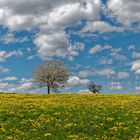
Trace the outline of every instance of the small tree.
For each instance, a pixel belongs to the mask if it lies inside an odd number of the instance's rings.
[[[37,66],[33,79],[36,84],[37,82],[37,84],[41,89],[41,87],[45,87],[46,86],[48,90],[48,93],[49,95],[51,90],[56,91],[60,88],[64,87],[67,82],[67,81],[69,77],[68,71],[69,73],[69,71],[67,67],[63,65],[63,63],[59,61],[51,61],[46,64],[42,64],[38,66]]]
[[[88,86],[89,91],[95,94],[98,93],[100,93],[101,89],[102,91],[102,86],[98,84],[96,84],[92,82],[90,82]]]

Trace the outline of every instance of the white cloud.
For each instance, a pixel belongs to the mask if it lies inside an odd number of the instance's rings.
[[[132,57],[136,59],[140,58],[140,52],[133,52],[132,55]]]
[[[108,45],[102,46],[98,44],[97,45],[91,48],[90,47],[89,54],[94,54],[100,52],[104,50],[108,50],[112,48],[113,47]]]
[[[111,82],[109,85],[109,89],[114,90],[123,90],[124,88],[121,84],[120,82]]]
[[[59,7],[54,8],[48,15],[48,23],[51,27],[55,27],[60,28],[68,26],[81,20],[82,19],[91,20],[95,20],[99,18],[100,3],[99,0],[95,0],[97,1],[90,1],[84,2],[87,4],[82,5],[82,4],[78,2],[70,4],[62,5]],[[73,16],[74,15],[76,16]]]
[[[77,45],[77,43],[71,44],[68,37],[66,31],[65,33],[65,28],[78,23],[83,19],[88,22],[87,23],[83,30],[85,32],[89,31],[96,32],[96,31],[101,33],[108,32],[114,32],[112,31],[119,32],[125,29],[122,27],[117,27],[108,23],[103,21],[98,21],[100,20],[101,12],[103,4],[102,4],[101,0],[84,0],[80,1],[72,0],[69,1],[65,0],[29,0],[31,1],[23,0],[13,0],[15,1],[7,0],[0,0],[0,25],[5,27],[12,31],[30,30],[36,28],[40,32],[36,36],[34,42],[37,47],[40,58],[44,59],[48,59],[48,57],[58,56],[59,57],[67,58],[71,60],[73,59],[73,57],[78,55],[81,49],[81,45]],[[134,22],[139,22],[140,20],[139,13],[139,9],[140,5],[133,1],[119,0],[109,0],[107,5],[109,12],[117,18],[117,20],[128,25]],[[21,42],[27,41],[27,38],[19,38],[21,39],[14,38],[13,34],[9,34],[0,39],[7,44],[13,42],[18,42],[23,43]],[[62,38],[62,42],[61,40],[60,36]]]
[[[129,77],[129,73],[127,72],[120,72],[117,74],[117,78],[120,79],[125,79]]]
[[[0,38],[0,42],[1,40],[4,44],[15,43],[22,43],[30,40],[26,37],[17,38],[13,35],[15,34],[10,33],[6,33],[8,34],[2,35]]]
[[[106,22],[102,21],[95,21],[91,22],[87,22],[87,23],[83,29],[82,28],[82,32],[97,32],[101,33],[110,32],[120,32],[124,31],[124,28],[122,27],[117,27],[113,26],[110,24]]]
[[[3,50],[0,50],[0,62],[4,62],[7,58],[9,58],[13,56],[21,56],[22,54],[22,52],[18,50],[19,51],[15,51],[7,52]]]
[[[69,43],[68,37],[64,31],[60,31],[52,34],[38,34],[36,37],[35,41],[34,41],[38,48],[38,52],[41,58],[45,60],[46,59],[51,58],[49,57],[56,56],[65,58],[67,57],[68,59],[72,59],[73,57],[78,55],[80,51],[82,51],[84,49],[84,45],[80,43],[77,43],[73,44]]]
[[[0,23],[5,26],[6,26],[12,30],[14,30],[29,29],[33,27],[37,27],[42,24],[47,24],[52,27],[52,26],[56,26],[61,27],[69,25],[78,21],[84,18],[90,20],[98,19],[100,15],[99,14],[101,8],[101,4],[100,0],[93,0],[95,1],[88,0],[84,2],[83,3],[75,0],[67,1],[63,0],[57,1],[59,0],[30,0],[30,2],[26,0],[22,0],[18,1],[18,0],[13,1],[9,0],[1,0],[0,3]]]
[[[27,52],[31,52],[33,50],[29,47],[25,50],[27,50]]]
[[[131,63],[132,67],[131,65],[131,71],[135,72],[134,73],[139,75],[140,73],[140,60],[137,60]]]
[[[101,8],[101,4],[100,0],[93,0],[95,1],[88,0],[83,3],[80,2],[75,0],[67,1],[63,0],[57,1],[59,0],[30,0],[30,2],[26,0],[19,0],[21,1],[16,0],[11,2],[11,0],[1,0],[0,3],[0,20],[1,24],[5,25],[11,29],[12,30],[29,29],[33,27],[37,27],[42,24],[47,24],[52,27],[58,26],[59,27],[57,28],[66,26],[76,22],[84,18],[87,19],[91,20],[98,19],[100,15],[99,14]]]
[[[117,21],[125,25],[126,26],[130,26],[134,23],[138,23],[136,22],[140,23],[140,1],[138,0],[134,1],[136,0],[109,0],[108,3],[108,9],[110,14],[114,19],[115,17]]]
[[[111,65],[113,63],[113,59],[109,58],[107,58],[103,56],[104,57],[99,58],[99,62],[100,64],[104,64],[107,65],[105,64]]]
[[[83,50],[84,49],[84,45],[80,43],[76,42],[72,44],[69,40],[69,37],[64,30],[64,28],[76,23],[82,19],[91,20],[95,20],[99,18],[100,5],[100,1],[98,0],[93,1],[87,0],[84,5],[78,2],[69,4],[70,3],[64,4],[63,4],[60,6],[53,9],[48,14],[47,24],[44,24],[40,26],[40,33],[36,35],[34,42],[38,49],[38,52],[41,58],[43,59],[47,59],[51,57],[56,56],[70,59],[71,60],[74,58],[72,57],[79,55],[79,52]]]
[[[40,91],[40,89],[39,88],[35,88],[34,84],[32,79],[21,78],[18,82],[19,83],[13,84],[15,83],[10,83],[11,80],[16,80],[19,78],[16,79],[16,77],[5,77],[7,78],[3,78],[0,82],[0,92],[13,93],[11,92],[22,93],[36,93]],[[87,86],[90,81],[87,79],[80,79],[79,77],[75,76],[71,76],[68,81],[66,88],[67,89],[68,87],[68,89],[73,87],[76,86]]]
[[[91,94],[91,92],[87,89],[83,90],[79,90],[78,93],[83,94]]]
[[[136,91],[140,92],[140,86],[136,86],[135,89]]]
[[[90,70],[83,70],[78,73],[79,77],[83,78],[88,77],[93,74],[92,73]]]
[[[31,83],[32,81],[32,79],[21,78],[20,83],[22,84],[27,83]]]
[[[128,50],[135,50],[135,45],[129,45],[128,48]]]
[[[14,81],[18,80],[18,78],[14,76],[10,76],[12,77],[6,77],[3,79],[1,80],[6,81]]]
[[[8,87],[8,83],[0,83],[0,92],[2,89],[6,89],[4,88]]]
[[[0,66],[0,72],[2,73],[6,73],[10,71],[10,69]]]
[[[118,53],[122,51],[122,48],[112,48],[111,51],[113,53]]]
[[[38,56],[36,55],[32,55],[30,56],[26,59],[30,60],[34,59]]]
[[[109,77],[115,75],[116,73],[113,69],[109,68],[106,68],[104,69],[97,70],[92,74],[96,75]]]
[[[118,48],[116,49],[112,48],[111,51],[110,56],[113,57],[111,58],[116,60],[119,61],[123,61],[127,60],[127,57],[124,55],[119,53],[122,51],[122,48]]]
[[[79,77],[75,76],[71,76],[68,81],[68,86],[72,87],[73,86],[87,86],[89,84],[90,80],[86,79],[80,79]]]
[[[9,80],[14,79],[15,81],[16,77],[15,79],[13,78],[9,79],[11,78],[7,78],[7,81],[6,79],[4,83],[4,81],[2,82],[1,80],[0,85],[0,92],[11,93],[11,92],[22,93],[32,93],[38,90],[33,88],[33,84],[31,79],[28,79],[22,78],[18,84],[9,83],[8,81],[11,81]]]
[[[99,20],[100,16],[101,6],[102,5],[100,0],[96,0],[92,1],[93,0],[79,1],[73,0],[69,1],[63,0],[57,1],[59,0],[29,0],[31,1],[23,0],[17,0],[13,1],[9,0],[1,0],[0,3],[0,25],[7,27],[12,31],[30,30],[34,28],[37,28],[39,32],[36,36],[34,42],[37,47],[38,51],[38,53],[42,59],[47,59],[51,57],[56,56],[70,59],[72,61],[73,57],[78,55],[80,50],[83,50],[83,44],[82,47],[79,43],[75,42],[71,44],[67,35],[65,31],[65,28],[70,26],[79,22],[83,19],[88,20]],[[22,42],[26,40],[26,38],[21,39],[23,40],[15,39],[12,34],[10,34],[2,38],[5,43],[9,43],[15,41]]]
[[[116,73],[113,69],[109,68],[106,68],[102,69],[98,69],[84,70],[80,71],[78,74],[79,77],[84,78],[92,76],[103,76],[110,77],[116,74]]]

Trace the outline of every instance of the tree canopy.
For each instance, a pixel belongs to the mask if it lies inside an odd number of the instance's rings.
[[[68,67],[64,66],[64,64],[60,61],[50,61],[46,64],[42,64],[38,65],[35,71],[33,79],[36,84],[37,82],[37,84],[41,89],[41,87],[45,87],[46,86],[48,90],[48,94],[50,94],[51,89],[52,91],[56,91],[60,88],[64,87],[67,82],[67,81],[69,77],[69,71]]]
[[[95,93],[99,93],[102,89],[102,86],[98,84],[96,84],[92,82],[90,82],[88,86],[89,91],[95,94]]]

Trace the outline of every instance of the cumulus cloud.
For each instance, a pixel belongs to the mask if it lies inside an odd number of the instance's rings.
[[[134,73],[139,75],[140,73],[140,60],[137,60],[131,63],[131,71],[135,72]]]
[[[133,58],[138,59],[140,58],[140,52],[133,52],[132,55]]]
[[[72,44],[71,43],[67,34],[65,30],[66,28],[78,23],[79,22],[84,19],[87,23],[83,29],[83,32],[97,32],[101,33],[108,32],[120,32],[125,29],[122,27],[117,27],[112,24],[112,25],[106,21],[100,21],[100,18],[103,5],[101,0],[81,0],[83,1],[72,0],[68,1],[64,0],[29,0],[31,1],[23,0],[13,0],[15,1],[7,0],[0,0],[0,25],[1,25],[7,28],[11,31],[17,31],[26,30],[30,31],[35,28],[39,33],[34,37],[34,42],[37,47],[40,58],[44,59],[48,59],[50,57],[56,56],[71,59],[73,59],[73,57],[78,55],[81,49],[81,45],[76,42]],[[119,0],[109,0],[107,3],[108,13],[112,16],[116,17],[117,20],[122,23],[125,23],[125,25],[129,25],[129,24],[140,21],[139,13],[139,9],[140,5],[133,1]],[[20,39],[14,38],[13,34],[10,33],[0,39],[7,44],[13,42],[19,42],[21,43],[28,40],[26,37]],[[123,56],[119,56],[119,58]],[[92,54],[92,49],[91,52]]]
[[[73,4],[64,4],[59,7],[57,7],[51,11],[48,15],[48,20],[47,24],[44,24],[40,26],[40,32],[36,37],[34,41],[38,49],[38,52],[42,59],[45,59],[49,57],[56,56],[66,58],[66,57],[71,60],[73,57],[78,55],[80,51],[84,49],[84,45],[80,43],[77,42],[72,44],[73,43],[69,42],[69,37],[64,30],[67,27],[73,24],[74,22],[74,24],[82,19],[91,20],[95,20],[99,18],[100,5],[100,1],[98,0],[94,1],[86,1],[84,4],[84,5],[78,2]]]
[[[14,76],[7,76],[9,77],[5,77],[5,78],[1,80],[4,81],[14,81],[18,80],[18,78]]]
[[[30,56],[26,59],[30,60],[34,59],[38,56],[36,55],[32,55]]]
[[[0,92],[13,93],[11,92],[22,93],[36,93],[40,91],[40,89],[39,88],[35,88],[35,86],[32,79],[22,78],[20,79],[16,77],[12,76],[11,77],[7,77],[3,78],[0,82]],[[66,88],[66,89],[69,88],[67,89],[77,86],[86,86],[88,85],[90,81],[87,79],[80,78],[76,76],[71,76],[68,81]],[[10,81],[14,81],[17,80],[19,80],[15,82],[17,83],[13,83]]]
[[[9,81],[14,80],[16,80],[16,77],[8,77],[4,79],[2,79],[4,80],[0,82],[0,92],[11,93],[11,92],[22,93],[32,93],[38,90],[39,89],[35,89],[32,87],[34,87],[31,79],[27,79],[23,78],[19,81],[20,82],[16,84],[10,83],[9,82]]]
[[[2,73],[6,73],[10,71],[11,70],[2,66],[0,66],[0,72]]]
[[[135,45],[129,45],[128,48],[128,50],[132,51],[130,50],[135,50]]]
[[[123,61],[127,60],[127,57],[119,52],[123,51],[122,50],[122,48],[118,48],[116,49],[112,48],[111,51],[110,56],[114,59],[118,61]]]
[[[105,68],[105,69],[96,70],[94,73],[94,75],[105,76],[109,77],[115,75],[116,73],[113,69],[109,68]]]
[[[92,72],[89,70],[83,70],[78,73],[79,77],[83,78],[88,77],[92,75]]]
[[[140,86],[136,86],[135,89],[137,92],[140,92]]]
[[[108,65],[106,64],[111,65],[113,63],[113,59],[112,58],[108,58],[103,56],[104,57],[99,58],[99,63],[101,64]]]
[[[8,33],[4,35],[1,35],[0,40],[1,41],[5,44],[14,43],[22,43],[30,40],[26,37],[24,37],[16,38],[13,33]]]
[[[127,72],[120,72],[117,74],[117,78],[120,79],[125,79],[129,77],[129,73]]]
[[[100,0],[96,0],[92,1],[93,0],[82,1],[70,0],[72,1],[59,0],[61,1],[55,0],[31,0],[30,2],[26,0],[22,0],[18,1],[18,0],[13,1],[9,0],[1,0],[0,3],[0,25],[2,25],[6,27],[11,31],[16,31],[27,30],[29,31],[34,28],[37,28],[39,32],[35,37],[34,42],[38,49],[38,53],[42,59],[48,59],[48,57],[51,57],[56,56],[65,58],[66,57],[72,61],[73,57],[78,55],[79,51],[83,49],[83,44],[82,46],[78,43],[76,42],[71,44],[67,35],[65,31],[66,27],[68,27],[72,25],[77,23],[83,19],[88,20],[99,20],[100,16],[101,6],[101,2]],[[12,34],[10,34],[6,36],[1,39],[6,43],[13,42],[13,41],[22,42],[26,40],[26,38],[20,39],[15,39]]]
[[[51,26],[55,26],[61,27],[66,26],[80,20],[84,18],[87,19],[93,20],[94,19],[98,19],[101,6],[101,4],[100,0],[96,0],[94,1],[88,0],[84,2],[80,2],[75,0],[67,1],[63,0],[57,1],[59,0],[30,0],[30,2],[26,0],[22,0],[18,1],[18,0],[13,1],[9,0],[1,0],[0,3],[0,23],[8,27],[12,30],[27,29],[34,27],[36,27],[42,24],[47,24]]]
[[[100,52],[104,50],[108,50],[112,48],[112,46],[108,45],[102,46],[98,44],[97,45],[91,48],[90,47],[89,54],[94,54]]]
[[[41,59],[47,59],[51,57],[56,56],[71,59],[79,54],[79,51],[83,50],[83,44],[75,43],[71,44],[71,43],[67,34],[65,31],[65,28],[77,23],[83,19],[84,19],[88,22],[83,29],[84,32],[89,32],[87,31],[96,32],[100,32],[100,33],[116,31],[123,31],[123,27],[116,27],[108,23],[103,21],[99,21],[100,17],[100,13],[102,8],[102,4],[100,0],[95,0],[79,1],[73,0],[69,1],[61,0],[60,1],[54,0],[42,0],[38,1],[30,0],[30,2],[26,0],[19,0],[21,1],[16,0],[12,2],[9,0],[0,0],[0,24],[6,27],[12,31],[29,30],[34,29],[32,28],[37,28],[39,32],[35,37],[34,42],[37,47],[39,55]],[[7,43],[16,42],[21,42],[27,41],[27,38],[18,39],[14,38],[13,34],[8,34],[2,38],[3,42]],[[114,2],[111,0],[108,3],[109,10],[113,13],[116,9],[112,7],[119,2],[118,1]],[[97,48],[91,49],[89,53],[93,54],[92,53],[106,49],[105,47],[98,46]],[[123,8],[123,1],[121,5]]]
[[[123,90],[124,88],[121,84],[120,82],[111,82],[109,85],[109,89],[114,90]]]
[[[91,92],[87,89],[83,90],[79,90],[78,93],[81,94],[90,94]]]
[[[74,24],[82,19],[90,20],[94,20],[99,19],[99,14],[101,6],[101,4],[99,0],[91,1],[92,0],[88,0],[83,3],[77,2],[75,0],[75,3],[68,4],[64,4],[59,7],[54,8],[48,15],[48,24],[53,27],[62,27],[60,28],[68,26],[74,23]],[[74,15],[76,16],[73,16]]]
[[[119,27],[113,26],[110,24],[106,22],[102,21],[95,21],[91,22],[87,22],[87,23],[83,29],[82,28],[82,32],[96,32],[100,33],[113,32],[120,32],[124,31],[124,28],[123,27]]]
[[[68,86],[72,86],[70,87],[75,86],[87,86],[90,82],[90,80],[86,79],[80,79],[79,77],[75,76],[71,76],[68,81]]]
[[[133,23],[140,23],[140,0],[135,0],[137,1],[133,0],[134,1],[130,0],[109,0],[107,5],[109,12],[112,17],[113,18],[114,18],[119,22],[125,25],[125,26],[129,26],[128,27],[133,25]]]
[[[0,50],[0,62],[4,62],[7,58],[9,58],[13,56],[21,56],[22,54],[22,52],[20,50],[16,51],[7,52],[3,50]]]
[[[78,74],[79,77],[84,78],[91,76],[103,76],[110,77],[116,74],[116,73],[113,69],[109,68],[105,68],[101,69],[97,69],[85,70],[80,71]]]
[[[66,58],[66,57],[71,60],[73,57],[78,55],[80,51],[82,51],[84,49],[84,45],[82,43],[78,43],[78,42],[73,44],[69,43],[69,41],[68,37],[64,31],[59,31],[59,32],[47,34],[39,34],[37,35],[35,41],[33,42],[37,45],[38,49],[38,52],[41,58],[44,60],[49,58],[55,56]]]
[[[112,48],[111,51],[111,53],[118,53],[122,51],[122,48]]]

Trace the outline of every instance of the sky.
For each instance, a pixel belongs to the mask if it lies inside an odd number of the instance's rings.
[[[46,93],[46,88],[38,89],[32,79],[36,66],[43,63],[46,63],[51,60],[58,60],[63,61],[65,65],[69,67],[70,71],[70,76],[67,85],[61,92],[64,93],[88,93],[87,84],[91,81],[102,85],[103,89],[103,93],[140,93],[140,11],[140,0],[63,0],[0,0],[0,92],[34,93]]]

